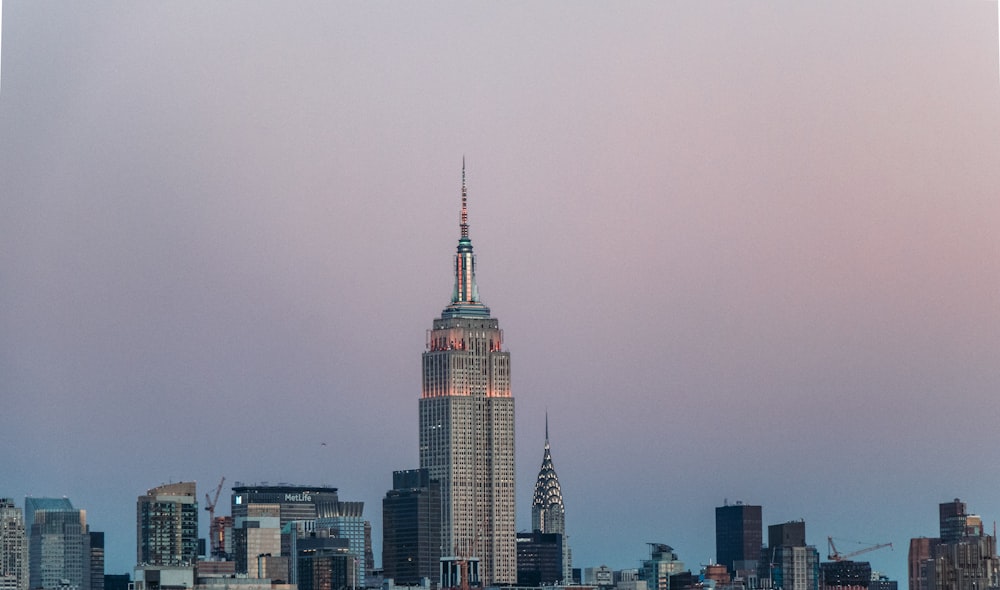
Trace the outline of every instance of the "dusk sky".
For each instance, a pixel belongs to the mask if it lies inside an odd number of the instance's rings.
[[[829,534],[843,551],[890,540],[895,546],[865,556],[905,587],[908,538],[937,535],[937,504],[959,497],[992,528],[1000,513],[997,435],[1000,412],[1000,98],[996,2],[885,0],[617,3],[58,2],[4,1],[0,99],[0,497],[68,496],[107,537],[107,573],[130,573],[135,563],[135,499],[166,481],[197,480],[201,501],[226,476],[219,514],[228,514],[228,487],[237,481],[334,485],[343,499],[365,501],[380,565],[381,502],[394,470],[417,468],[417,404],[426,331],[449,301],[457,240],[462,157],[467,160],[470,222],[481,296],[499,320],[511,358],[516,417],[518,530],[529,529],[531,492],[541,459],[547,408],[553,457],[562,486],[575,566],[637,567],[651,541],[669,543],[692,571],[714,558],[714,509],[727,499],[762,505],[765,526],[800,518],[824,559]]]

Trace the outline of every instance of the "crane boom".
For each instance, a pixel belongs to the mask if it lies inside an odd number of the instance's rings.
[[[829,548],[828,559],[835,562],[844,561],[848,560],[853,557],[872,551],[886,547],[893,547],[891,542],[877,544],[867,547],[845,554],[839,553],[835,546],[833,538],[828,535],[828,544]]]
[[[205,497],[206,501],[206,509],[209,513],[210,540],[211,546],[210,550],[213,557],[218,557],[222,552],[222,543],[221,534],[215,522],[215,509],[225,481],[225,477],[223,475],[217,487],[213,498],[206,493]]]

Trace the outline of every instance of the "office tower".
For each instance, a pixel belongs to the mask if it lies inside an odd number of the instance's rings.
[[[954,542],[966,536],[979,536],[982,532],[981,520],[978,516],[966,514],[966,504],[956,497],[953,501],[939,504],[939,518],[940,538],[943,543]]]
[[[562,553],[560,560],[562,571],[557,580],[566,585],[572,578],[571,554],[565,529],[565,510],[559,481],[552,460],[549,439],[548,418],[546,413],[545,422],[545,437],[543,459],[535,485],[532,506],[532,530],[539,533],[557,534],[562,537],[560,544]],[[522,546],[520,536],[518,542],[518,579],[526,569],[520,566],[520,557]]]
[[[806,546],[805,525],[804,521],[801,520],[797,521],[790,521],[782,524],[772,525],[768,526],[768,546],[771,548],[786,546],[793,547]]]
[[[249,569],[256,566],[248,561],[247,541],[247,529],[236,522],[248,522],[239,520],[248,516],[249,506],[255,504],[270,504],[277,505],[279,509],[278,523],[282,531],[281,540],[281,555],[290,557],[293,570],[290,575],[294,576],[294,562],[292,548],[292,540],[300,532],[312,531],[317,517],[338,513],[339,498],[337,488],[325,486],[308,486],[284,484],[274,485],[244,485],[238,482],[232,489],[231,510],[234,526],[232,533],[232,549],[237,573],[248,573]],[[292,523],[297,523],[297,526],[288,527]]]
[[[92,531],[89,534],[89,562],[90,590],[104,590],[105,558],[104,533]]]
[[[105,590],[129,590],[129,586],[131,582],[131,578],[129,574],[105,574],[104,585]]]
[[[153,566],[187,566],[196,564],[198,552],[198,507],[195,482],[180,482],[160,486],[149,490],[137,499],[137,563]]]
[[[454,562],[479,558],[483,585],[513,584],[516,580],[514,434],[514,402],[510,390],[509,353],[503,350],[502,334],[497,321],[480,299],[476,284],[475,261],[469,233],[465,171],[463,163],[461,199],[460,233],[454,267],[455,279],[451,302],[433,323],[422,358],[422,392],[419,404],[419,445],[420,467],[428,470],[430,477],[440,482],[442,498],[442,553],[458,558]]]
[[[317,516],[315,523],[316,530],[330,530],[330,536],[349,540],[348,550],[355,560],[357,568],[356,577],[356,584],[361,587],[365,587],[367,566],[366,561],[366,539],[365,534],[366,522],[363,517],[363,502],[348,502],[342,501],[337,504],[336,512],[327,515]]]
[[[311,486],[284,484],[274,485],[263,484],[258,485],[244,485],[238,482],[232,489],[231,512],[233,518],[246,515],[247,504],[278,504],[280,511],[280,521],[282,528],[291,521],[312,520],[320,516],[336,513],[339,500],[337,488],[326,486]]]
[[[524,587],[552,586],[560,583],[566,579],[563,566],[563,544],[564,536],[557,533],[544,533],[536,531],[531,533],[521,532],[516,534],[517,552],[517,585]]]
[[[427,468],[393,472],[393,489],[387,492],[383,502],[383,530],[382,563],[384,577],[393,579],[397,585],[418,585],[424,577],[436,584],[441,554],[441,500],[440,485],[437,480],[431,480]]]
[[[966,504],[957,499],[939,505],[940,538],[911,538],[908,559],[910,590],[978,590],[1000,587],[1000,559],[997,555],[996,537],[984,534],[981,517],[966,513]]]
[[[28,539],[25,527],[23,511],[10,498],[0,498],[0,589],[5,590],[28,590],[29,580]]]
[[[745,580],[749,577],[754,577],[759,564],[762,541],[762,507],[738,502],[732,505],[727,503],[715,509],[716,529],[716,562],[724,566],[732,577],[738,576]]]
[[[928,590],[927,583],[927,568],[940,542],[940,538],[932,538],[923,537],[911,539],[908,552],[908,586],[909,590]]]
[[[28,498],[26,502],[26,516],[30,512],[32,524],[29,534],[29,587],[33,590],[63,588],[67,585],[78,590],[90,590],[90,573],[89,566],[90,550],[85,511],[74,509],[68,499]]]
[[[264,571],[264,565],[262,557],[276,557],[281,556],[281,539],[280,508],[278,504],[250,503],[244,505],[245,514],[238,516],[234,519],[234,529],[241,531],[240,540],[236,552],[236,562],[246,564],[246,573],[253,578],[268,578],[272,576]]]
[[[317,535],[296,539],[296,565],[298,590],[342,590],[363,587],[358,580],[359,569],[355,556],[350,552],[348,539]]]
[[[640,571],[640,578],[646,582],[648,590],[671,590],[677,587],[671,584],[671,578],[684,571],[684,564],[679,559],[671,546],[660,543],[650,543],[650,558],[643,561]]]
[[[768,557],[772,587],[784,590],[817,590],[819,586],[819,554],[815,547],[806,545],[805,526],[804,521],[792,521],[781,524],[768,526]]]

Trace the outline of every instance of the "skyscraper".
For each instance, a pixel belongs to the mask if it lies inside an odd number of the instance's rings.
[[[30,516],[31,526],[29,537],[29,587],[33,589],[57,589],[67,585],[82,590],[90,590],[90,538],[86,522],[86,511],[74,509],[68,499],[26,498],[26,522]]]
[[[560,485],[551,456],[548,427],[548,419],[546,414],[545,425],[545,437],[543,459],[535,485],[532,506],[532,528],[534,532],[546,534],[556,534],[561,536],[560,545],[561,556],[560,563],[561,572],[557,580],[568,583],[572,578],[571,554],[565,530],[565,510]],[[556,580],[545,580],[550,584]],[[519,538],[519,548],[523,545]]]
[[[233,519],[232,550],[236,572],[247,573],[257,565],[251,561],[256,555],[250,547],[249,529],[260,526],[260,521],[251,516],[251,506],[262,504],[279,506],[278,524],[281,529],[281,555],[290,558],[290,564],[294,570],[293,537],[299,534],[298,527],[287,527],[293,523],[300,523],[304,529],[314,530],[316,517],[338,515],[340,502],[337,488],[326,486],[307,486],[286,484],[272,485],[244,485],[239,482],[232,488],[231,513]]]
[[[419,404],[419,445],[420,467],[428,470],[430,478],[440,481],[442,500],[442,554],[465,558],[479,557],[483,585],[516,583],[514,435],[514,402],[510,390],[509,353],[503,350],[501,330],[489,310],[480,300],[476,284],[475,261],[469,233],[465,168],[463,162],[459,240],[454,264],[455,282],[450,303],[433,323],[422,358],[422,392]]]
[[[726,567],[731,576],[739,575],[745,580],[757,570],[762,543],[762,506],[747,505],[739,501],[732,505],[727,502],[724,506],[715,508],[716,524],[716,562]]]
[[[195,482],[182,482],[163,485],[149,490],[137,499],[137,563],[158,566],[183,566],[192,565],[197,561],[198,545],[198,508]]]
[[[769,576],[773,588],[784,590],[818,590],[820,581],[819,568],[819,554],[814,546],[806,545],[805,522],[800,520],[768,526],[768,534],[767,565],[769,565]]]
[[[382,563],[384,576],[395,580],[397,585],[418,585],[423,577],[435,583],[441,555],[441,515],[440,486],[438,481],[430,479],[426,469],[393,472],[393,489],[388,492],[383,500],[383,530]]]
[[[195,482],[178,482],[159,486],[148,490],[145,494],[138,497],[136,506],[137,546],[137,565],[135,569],[135,590],[157,590],[193,586],[199,546],[198,539],[198,507]]]
[[[980,516],[966,513],[966,504],[956,498],[952,502],[940,503],[939,508],[940,538],[911,538],[908,558],[910,590],[977,590],[1000,587],[1000,558],[997,554],[996,537],[985,534]]]
[[[27,590],[29,581],[28,543],[22,508],[16,506],[12,499],[6,498],[0,498],[0,587],[4,590]]]

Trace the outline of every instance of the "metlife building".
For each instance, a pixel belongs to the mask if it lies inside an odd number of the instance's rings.
[[[237,573],[248,573],[260,549],[254,537],[264,535],[272,539],[268,546],[277,548],[276,543],[280,542],[281,556],[289,559],[289,565],[294,565],[294,558],[291,554],[293,542],[291,538],[314,530],[317,518],[337,516],[341,510],[337,488],[321,486],[304,486],[284,484],[274,485],[244,485],[238,482],[232,489],[231,507],[233,522],[233,557]],[[263,508],[273,514],[275,506],[278,510],[278,523],[270,519],[259,518]],[[265,534],[264,527],[274,532]],[[294,572],[289,571],[290,577],[294,577]]]
[[[249,504],[277,504],[280,508],[280,524],[283,529],[289,522],[300,520],[313,520],[319,517],[333,516],[339,513],[338,489],[333,487],[291,485],[287,484],[271,485],[243,485],[238,482],[232,489],[232,498],[231,513],[235,523],[237,518],[248,516],[247,508]]]

